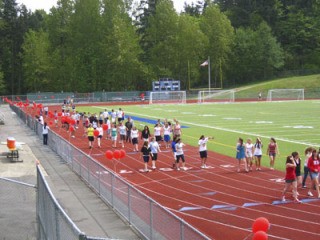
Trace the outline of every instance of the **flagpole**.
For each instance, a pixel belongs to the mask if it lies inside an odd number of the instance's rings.
[[[208,56],[208,88],[210,92],[211,90],[211,69],[210,56]]]

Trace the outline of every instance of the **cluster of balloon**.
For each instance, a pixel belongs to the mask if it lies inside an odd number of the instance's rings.
[[[270,223],[269,223],[268,219],[267,219],[263,217],[258,217],[254,222],[252,228],[253,238],[251,239],[256,240],[267,240],[268,238],[268,236],[266,232],[268,231],[270,227]]]
[[[125,150],[121,149],[122,150],[115,150],[113,153],[111,150],[107,150],[105,153],[105,155],[108,160],[112,160],[114,157],[114,159],[118,159],[118,160],[125,157],[126,155],[126,154]]]

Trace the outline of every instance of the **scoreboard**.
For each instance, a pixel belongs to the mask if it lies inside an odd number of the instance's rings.
[[[157,81],[153,81],[152,86],[152,91],[180,91],[180,80],[176,80],[168,78],[161,78]]]

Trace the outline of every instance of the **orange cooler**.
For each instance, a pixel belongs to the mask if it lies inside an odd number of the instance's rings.
[[[12,137],[8,137],[7,140],[7,146],[9,149],[13,149],[16,148],[15,142],[16,143],[15,139]]]

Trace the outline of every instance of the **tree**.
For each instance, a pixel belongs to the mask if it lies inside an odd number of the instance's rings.
[[[6,86],[3,78],[4,76],[3,77],[3,73],[4,72],[0,71],[0,94],[6,93],[5,92]]]
[[[72,0],[61,0],[57,2],[57,7],[52,7],[50,14],[46,18],[48,35],[50,44],[50,53],[51,57],[52,71],[50,75],[51,80],[56,83],[51,86],[52,91],[70,91],[74,89],[74,86],[71,84],[72,74],[75,69],[73,67],[73,55],[71,51],[72,47],[70,46],[72,39],[71,31],[70,27],[71,17],[74,11],[74,5]]]
[[[169,76],[173,77],[173,71],[178,63],[177,52],[176,54],[177,48],[178,17],[178,16],[173,7],[172,1],[166,0],[162,0],[157,6],[155,14],[149,18],[150,26],[146,32],[146,39],[150,44],[150,48],[146,51],[147,58],[157,76]]]
[[[203,56],[205,55],[205,49],[208,44],[208,39],[206,35],[200,30],[199,18],[191,16],[187,14],[183,14],[179,16],[178,27],[176,50],[178,54],[178,63],[177,68],[173,70],[178,79],[182,80],[182,87],[188,88],[192,87],[192,84],[197,83],[200,77],[200,71],[199,64],[204,60]]]
[[[280,45],[272,34],[271,29],[264,21],[258,27],[256,31],[250,28],[239,28],[236,32],[233,50],[232,67],[229,71],[230,75],[229,77],[235,80],[237,84],[270,78],[274,75],[274,70],[280,69],[284,65],[283,57],[284,59],[283,51]]]
[[[69,53],[72,58],[72,64],[71,77],[69,81],[69,87],[68,89],[81,92],[94,91],[98,89],[101,83],[100,80],[100,61],[99,57],[101,53],[101,23],[102,23],[100,15],[100,0],[79,0],[75,2],[75,9],[70,19],[70,33],[72,37],[68,43]]]
[[[25,86],[27,91],[35,92],[42,91],[48,91],[50,88],[50,84],[55,84],[51,81],[50,83],[49,74],[51,66],[50,64],[49,49],[49,45],[48,34],[42,30],[38,32],[31,30],[25,35],[25,41],[23,45],[23,49],[24,53],[23,58],[23,66],[25,74]]]
[[[203,33],[207,36],[209,41],[206,47],[206,52],[208,56],[210,56],[211,63],[213,67],[212,68],[214,71],[215,81],[218,77],[218,75],[220,80],[222,80],[223,74],[223,69],[226,69],[233,42],[234,34],[234,30],[231,24],[226,15],[220,12],[219,8],[213,5],[208,6],[204,13],[201,17],[201,29]],[[215,87],[218,87],[217,82]],[[207,56],[202,56],[205,58]],[[221,81],[219,81],[221,86]]]

